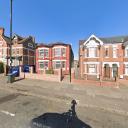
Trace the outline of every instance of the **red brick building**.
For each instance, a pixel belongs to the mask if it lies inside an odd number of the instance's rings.
[[[101,78],[102,79],[113,79],[118,76],[120,78],[128,78],[128,36],[123,36],[108,38],[99,38],[94,35],[92,35],[86,40],[80,40],[79,46],[79,58],[80,74],[81,78],[86,79],[95,79],[97,80]]]
[[[35,42],[34,38],[30,36],[26,38],[24,38],[16,34],[15,33],[13,37],[12,52],[12,66],[17,66],[21,65],[20,66],[28,64],[26,65],[35,65]],[[5,65],[9,65],[10,63],[10,48],[9,46],[10,42],[10,38],[6,36],[5,36],[4,32],[4,28],[0,28],[0,61],[4,63]]]
[[[55,73],[58,69],[62,68],[63,73],[65,74],[69,74],[73,61],[74,57],[71,46],[70,44],[59,43],[55,43],[53,44],[47,44],[49,45],[43,44],[39,44],[36,49],[36,69],[37,73],[43,73],[45,69],[46,70],[53,69]]]

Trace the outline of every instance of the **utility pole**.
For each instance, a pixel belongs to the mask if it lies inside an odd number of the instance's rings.
[[[13,9],[12,4],[13,0],[10,0],[10,46],[9,44],[10,47],[10,51],[9,49],[10,53],[10,68],[8,69],[12,69],[12,12],[13,14],[12,10],[13,12],[12,7]]]

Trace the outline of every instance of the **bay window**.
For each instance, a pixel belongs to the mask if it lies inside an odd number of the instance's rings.
[[[45,57],[46,59],[49,55],[49,50],[47,49],[40,49],[39,52],[39,57],[43,57],[44,58]]]
[[[65,68],[66,63],[64,62],[66,61],[57,61],[53,62],[53,68],[56,69]]]
[[[62,56],[65,57],[66,55],[66,48],[62,48]]]
[[[55,54],[54,52],[55,55],[53,56],[57,57],[61,57],[61,48],[55,48]]]
[[[39,68],[42,69],[47,69],[48,67],[48,62],[39,62]]]

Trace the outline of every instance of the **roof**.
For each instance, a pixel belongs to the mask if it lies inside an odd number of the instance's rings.
[[[33,38],[30,36],[26,38],[21,39],[23,40],[18,41],[19,44],[24,43],[29,40]]]
[[[5,41],[9,44],[10,42],[10,38],[6,36],[2,35],[4,36],[2,36]]]
[[[103,38],[105,37],[101,38],[103,37],[99,38],[102,42],[103,41],[104,44],[110,44],[119,43],[123,43],[127,41],[128,41],[128,35],[124,36],[117,36],[111,37],[107,37]],[[81,45],[87,40],[80,40],[79,43]]]
[[[108,44],[106,43],[113,43],[111,44],[118,43],[122,43],[128,40],[128,36],[116,36],[114,37],[101,38],[98,39],[102,40],[104,43]]]
[[[123,44],[124,47],[128,46],[128,41],[125,41]]]
[[[69,46],[67,45],[71,46],[72,45],[61,42],[54,42],[56,43],[51,43],[47,44],[43,43],[38,44],[37,47],[42,47],[40,46],[48,47],[52,47],[56,45],[63,46],[61,45],[65,46]]]
[[[20,40],[25,39],[17,34],[14,34],[13,37],[16,37]]]
[[[28,40],[31,39],[33,40],[33,37],[31,36],[25,38],[20,36],[16,34],[14,34],[13,38],[14,40],[14,37],[17,37],[18,39],[17,43],[19,44],[24,43]],[[7,43],[8,44],[10,44],[10,37],[8,37],[4,35],[2,36],[3,38]]]

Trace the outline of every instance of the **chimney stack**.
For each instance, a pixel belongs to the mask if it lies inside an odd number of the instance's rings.
[[[0,28],[0,35],[2,35],[3,37],[4,33],[4,28]]]

